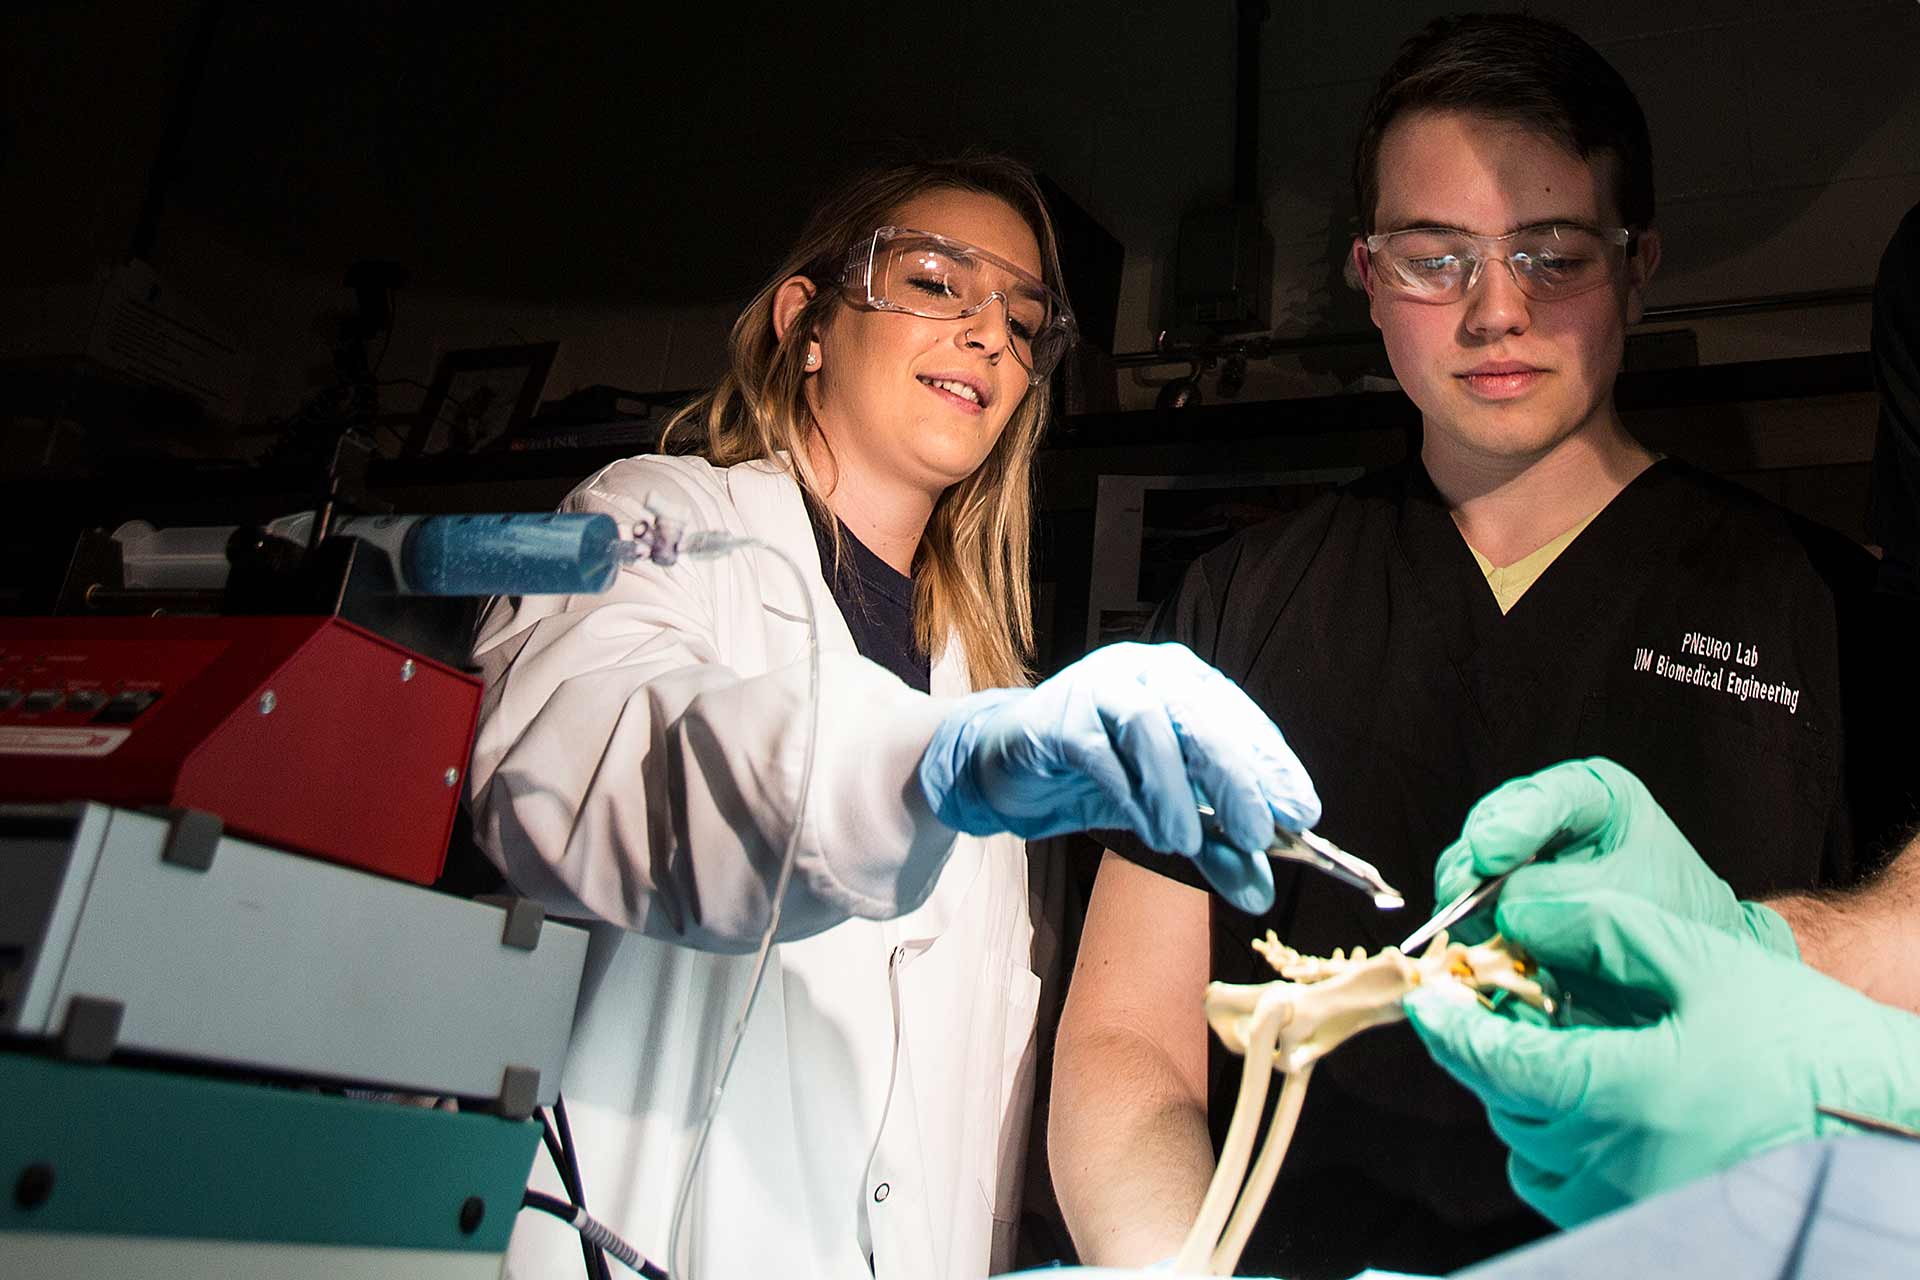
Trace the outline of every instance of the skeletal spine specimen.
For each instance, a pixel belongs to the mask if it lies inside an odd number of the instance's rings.
[[[1402,1020],[1401,998],[1419,986],[1433,986],[1487,1003],[1489,992],[1503,991],[1550,1014],[1554,1005],[1534,977],[1529,959],[1497,937],[1475,947],[1450,942],[1444,931],[1416,958],[1389,948],[1369,957],[1362,948],[1324,958],[1305,956],[1284,945],[1272,931],[1253,945],[1282,979],[1259,985],[1209,984],[1205,1004],[1208,1022],[1225,1046],[1246,1058],[1238,1099],[1215,1174],[1195,1223],[1174,1263],[1178,1273],[1230,1275],[1263,1208],[1289,1144],[1314,1064],[1358,1031]],[[1266,1138],[1250,1175],[1246,1169],[1273,1070],[1287,1074]]]

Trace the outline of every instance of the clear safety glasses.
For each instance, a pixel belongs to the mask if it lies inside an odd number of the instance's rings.
[[[1060,295],[1016,265],[967,243],[934,233],[885,225],[851,249],[841,284],[869,307],[937,319],[958,319],[977,316],[997,301],[1002,306],[1010,350],[1028,374],[1029,385],[1037,385],[1048,377],[1076,339],[1075,322]]]
[[[1625,227],[1599,228],[1563,223],[1523,228],[1500,236],[1480,235],[1452,228],[1413,228],[1368,236],[1364,243],[1374,265],[1376,283],[1415,301],[1446,304],[1463,299],[1476,283],[1486,261],[1502,261],[1523,295],[1540,301],[1555,301],[1583,294],[1619,278],[1634,233]]]

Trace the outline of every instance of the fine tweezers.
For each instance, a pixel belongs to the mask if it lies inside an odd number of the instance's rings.
[[[1398,947],[1403,954],[1412,954],[1440,932],[1451,928],[1484,905],[1497,895],[1507,878],[1534,859],[1530,859],[1479,884],[1457,896],[1429,920],[1406,938]]]
[[[1373,865],[1347,852],[1329,840],[1309,830],[1294,833],[1276,825],[1275,840],[1265,851],[1269,857],[1305,865],[1370,894],[1377,909],[1388,910],[1404,906],[1404,896],[1386,881]],[[1201,802],[1197,807],[1203,818],[1212,819],[1217,815],[1210,805]],[[1208,826],[1218,831],[1217,826],[1210,822]]]

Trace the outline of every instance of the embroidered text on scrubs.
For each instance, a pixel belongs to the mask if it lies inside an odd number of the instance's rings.
[[[1727,684],[1728,695],[1737,697],[1743,702],[1750,700],[1763,700],[1787,706],[1791,714],[1796,714],[1801,691],[1778,683],[1766,683],[1745,675],[1731,674]]]
[[[1675,662],[1663,654],[1658,656],[1653,669],[1656,674],[1669,679],[1717,690],[1722,687],[1724,668],[1710,667],[1706,664],[1687,664]]]
[[[1673,681],[1723,693],[1742,702],[1765,701],[1785,707],[1791,715],[1797,715],[1801,690],[1781,682],[1768,682],[1707,661],[1692,663],[1682,662],[1646,648],[1636,648],[1632,662],[1632,670],[1651,674]],[[1727,646],[1726,652],[1737,662],[1757,660],[1757,647]],[[1724,643],[1690,632],[1682,644],[1683,651],[1697,651],[1689,647],[1698,638],[1701,652],[1709,651],[1710,646]]]
[[[1759,660],[1759,647],[1742,642],[1731,642],[1697,631],[1689,631],[1682,638],[1680,647],[1682,652],[1690,655],[1725,661],[1730,660],[1747,667],[1756,667]]]
[[[1695,655],[1724,660],[1732,656],[1732,646],[1726,641],[1696,631],[1687,633],[1683,638],[1681,647],[1683,652]]]

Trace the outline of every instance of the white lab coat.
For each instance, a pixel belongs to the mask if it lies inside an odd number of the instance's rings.
[[[649,457],[614,463],[572,493],[562,509],[607,511],[628,526],[649,494],[667,497],[699,527],[755,536],[799,561],[818,614],[822,657],[820,735],[807,821],[781,931],[709,1145],[689,1213],[690,1280],[863,1277],[872,1259],[878,1280],[963,1280],[1006,1268],[1010,1254],[1031,1085],[1031,1045],[1039,981],[1031,971],[1025,847],[1018,839],[957,837],[932,817],[916,785],[916,763],[950,699],[970,690],[957,645],[933,665],[930,698],[859,656],[824,579],[800,489],[781,467],[765,461],[716,470],[700,459]],[[711,560],[627,567],[606,595],[496,600],[476,644],[487,690],[469,778],[477,837],[518,888],[556,913],[596,919],[564,1082],[589,1210],[663,1266],[676,1187],[746,983],[794,805],[805,732],[806,628],[794,578],[774,557],[751,550]],[[543,1213],[523,1212],[512,1237],[507,1272],[524,1280],[576,1274],[581,1266],[575,1234]],[[563,1195],[544,1154],[536,1162],[535,1185]]]

